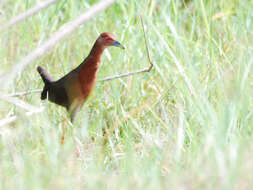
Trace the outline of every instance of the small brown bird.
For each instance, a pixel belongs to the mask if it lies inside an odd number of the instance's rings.
[[[70,114],[72,123],[76,114],[80,109],[87,98],[91,92],[95,84],[101,56],[105,48],[111,46],[115,46],[124,49],[124,48],[115,38],[113,34],[107,33],[102,33],[98,38],[92,48],[88,56],[78,67],[71,71],[60,79],[55,81],[42,67],[38,66],[37,69],[44,83],[44,87],[41,96],[41,101],[47,98],[52,102],[56,104],[60,105],[66,108]]]

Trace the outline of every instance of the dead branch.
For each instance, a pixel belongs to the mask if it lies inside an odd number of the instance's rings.
[[[111,76],[98,80],[100,82],[107,81],[119,78],[127,77],[131,75],[137,74],[139,73],[148,72],[152,69],[153,65],[152,65],[149,67],[141,70],[125,73],[113,76]]]
[[[37,58],[44,55],[45,53],[51,49],[65,37],[74,31],[81,25],[90,19],[98,13],[104,10],[110,6],[111,4],[115,2],[115,0],[101,0],[100,2],[94,5],[88,10],[83,14],[74,20],[69,22],[61,27],[53,36],[39,47],[37,48],[24,58],[15,66],[13,66],[11,70],[7,73],[1,76],[0,79],[0,84],[3,86],[9,83],[8,82],[8,81],[12,81],[15,76],[20,72],[28,65]]]
[[[47,0],[49,1],[44,1],[40,3],[34,7],[21,14],[16,17],[12,19],[5,25],[0,28],[0,32],[3,32],[1,31],[5,30],[10,27],[17,24],[28,17],[29,17],[35,14],[41,10],[48,7],[50,5],[58,1],[59,0]]]
[[[0,99],[7,102],[11,103],[27,111],[25,114],[28,117],[34,114],[42,112],[45,109],[41,107],[37,107],[27,103],[17,98],[13,97],[9,97],[0,95]],[[11,123],[17,120],[18,118],[15,114],[14,116],[10,116],[4,119],[0,120],[0,127],[7,124]]]
[[[36,111],[40,109],[40,108],[37,107],[30,104],[15,97],[9,97],[1,95],[0,94],[0,99],[7,102],[11,103],[25,110],[30,111],[36,112]]]
[[[41,93],[43,89],[37,89],[28,91],[23,92],[19,92],[10,94],[3,95],[6,97],[17,97],[24,96],[34,93]]]
[[[8,117],[4,119],[0,120],[0,127],[1,127],[8,124],[13,122],[17,120],[19,118],[16,116],[11,116],[9,117]],[[44,109],[45,108],[41,108],[39,109],[34,111],[30,111],[25,113],[26,116],[29,117],[37,113],[39,113],[43,111]]]
[[[27,111],[25,114],[28,117],[34,114],[42,112],[45,109],[41,107],[37,107],[27,103],[17,98],[13,97],[9,97],[0,95],[0,99],[7,102],[11,103]],[[14,115],[15,116],[10,116],[4,119],[0,120],[0,127],[7,124],[11,123],[17,120],[18,118],[18,117]]]

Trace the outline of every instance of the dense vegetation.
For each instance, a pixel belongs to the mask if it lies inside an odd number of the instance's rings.
[[[23,108],[5,101],[0,101],[0,120],[16,115],[18,120],[0,128],[0,189],[175,189],[253,189],[252,169],[253,131],[252,67],[253,59],[253,3],[248,0],[221,0],[217,1],[197,0],[137,0],[119,0],[108,9],[95,17],[66,38],[51,51],[28,66],[13,80],[0,87],[1,94],[5,94],[42,88],[43,84],[36,70],[37,65],[43,66],[57,79],[76,67],[87,55],[95,40],[101,32],[112,32],[125,47],[125,51],[115,48],[110,48],[104,53],[98,77],[101,78],[147,67],[149,63],[146,55],[144,39],[139,17],[142,14],[146,28],[151,57],[155,64],[152,72],[105,82],[98,82],[91,96],[79,114],[73,126],[70,125],[67,113],[63,108],[47,102],[41,102],[39,93],[34,93],[18,98],[36,107],[44,107],[44,111],[30,117],[25,115]],[[62,0],[18,24],[0,33],[0,74],[7,73],[24,57],[46,40],[64,24],[80,15],[97,1]],[[33,0],[1,0],[0,9],[5,13],[0,15],[0,23],[4,23],[40,2]],[[59,143],[64,125],[67,130],[64,146]]]

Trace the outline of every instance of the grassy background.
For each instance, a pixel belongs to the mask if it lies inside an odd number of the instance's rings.
[[[249,0],[238,1],[232,0],[209,1],[205,0],[169,0],[138,0],[119,0],[110,8],[85,24],[59,44],[45,56],[36,60],[5,87],[0,87],[1,93],[10,93],[40,88],[44,85],[36,70],[37,65],[43,66],[57,79],[76,67],[86,56],[95,40],[101,32],[107,31],[113,33],[126,48],[125,52],[117,48],[110,48],[104,53],[98,76],[100,78],[146,67],[148,63],[139,17],[142,14],[146,26],[148,43],[155,66],[151,72],[108,82],[99,82],[77,118],[73,128],[65,121],[69,117],[64,109],[47,102],[41,102],[39,94],[31,94],[20,99],[38,107],[45,107],[45,111],[30,117],[24,116],[24,110],[9,103],[1,101],[0,118],[3,119],[12,114],[17,115],[19,119],[14,123],[0,128],[0,189],[160,189],[253,189],[253,162],[252,158],[253,144],[252,88],[253,38],[253,2]],[[41,44],[64,24],[78,16],[97,1],[74,1],[60,0],[60,1],[30,18],[0,34],[0,73],[5,73],[23,57]],[[4,23],[39,2],[34,0],[2,0],[0,5],[5,14],[0,15],[0,23]],[[65,144],[60,145],[63,124],[67,129]],[[104,142],[103,132],[116,128],[114,133]],[[81,152],[81,157],[75,156],[78,148]]]

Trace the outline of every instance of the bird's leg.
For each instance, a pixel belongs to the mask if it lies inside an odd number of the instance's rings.
[[[83,146],[81,141],[76,137],[74,135],[75,149],[75,153],[78,158],[81,158],[82,157],[82,153],[81,148]],[[74,132],[74,129],[73,130]]]
[[[64,143],[66,131],[66,127],[65,127],[67,120],[66,122],[66,117],[63,121],[62,130],[61,143],[62,146]]]
[[[71,119],[72,124],[73,123],[77,112],[81,109],[82,105],[83,104],[78,101],[75,101],[70,107],[69,111]]]
[[[74,150],[75,154],[78,158],[81,158],[82,157],[82,153],[81,149],[83,145],[82,144],[82,143],[78,138],[76,134],[75,128],[74,128],[73,124],[73,120],[67,120],[65,118],[65,122],[68,122],[71,131],[71,135],[73,139],[75,146]],[[70,111],[75,111],[74,112],[70,112],[71,116],[72,119],[73,119],[72,116],[72,114],[78,112],[81,107],[79,103],[79,106],[73,108],[73,110],[71,108]],[[62,138],[63,140],[65,139],[63,138]],[[78,105],[77,103],[76,105]],[[65,132],[64,133],[65,135]],[[63,136],[64,138],[64,135]]]
[[[64,143],[66,131],[66,127],[65,126],[68,122],[68,124],[71,129],[71,135],[73,139],[75,145],[74,150],[75,154],[78,158],[82,157],[82,153],[81,150],[82,144],[80,140],[76,137],[75,128],[73,126],[72,122],[71,122],[65,118],[63,122],[63,127],[62,125],[63,133],[61,139],[61,144],[63,145]]]

